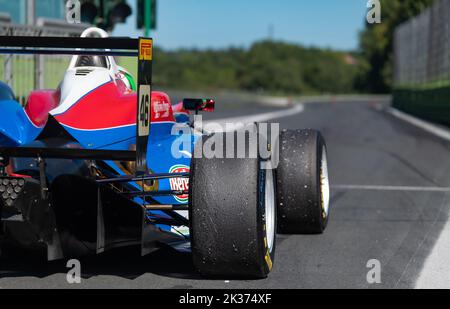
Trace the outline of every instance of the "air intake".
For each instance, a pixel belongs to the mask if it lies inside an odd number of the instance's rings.
[[[85,76],[92,72],[94,70],[88,69],[77,69],[76,72],[76,74],[74,75],[79,76]]]

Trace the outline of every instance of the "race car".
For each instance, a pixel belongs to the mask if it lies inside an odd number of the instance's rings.
[[[102,29],[89,28],[78,38],[26,37],[0,37],[0,53],[41,54],[74,54],[69,66],[57,90],[32,90],[24,107],[17,103],[12,88],[0,82],[0,245],[5,249],[0,252],[7,254],[7,248],[18,247],[27,250],[44,250],[48,260],[77,257],[88,254],[98,254],[117,247],[139,245],[143,256],[158,249],[162,244],[191,250],[194,264],[200,273],[208,277],[265,278],[273,268],[277,233],[300,234],[319,234],[325,231],[329,216],[329,189],[326,146],[321,133],[311,130],[282,131],[274,141],[261,133],[261,125],[255,125],[252,132],[203,132],[197,129],[190,114],[214,111],[215,103],[212,99],[186,99],[174,106],[166,93],[152,90],[153,39],[108,38]],[[116,64],[114,56],[138,57],[138,78],[137,84],[127,71]],[[231,140],[243,137],[245,147],[256,149],[256,156],[237,156]],[[215,145],[210,149],[221,150],[228,156],[203,156],[204,145]],[[278,165],[266,164],[276,156]],[[261,156],[262,151],[268,152],[270,156]]]

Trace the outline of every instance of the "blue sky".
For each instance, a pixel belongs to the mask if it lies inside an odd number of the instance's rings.
[[[220,48],[232,46],[239,47],[247,47],[256,41],[269,37],[271,27],[273,30],[273,37],[278,40],[298,43],[309,46],[328,47],[341,50],[351,50],[358,47],[358,33],[364,26],[367,0],[158,0],[158,30],[151,32],[156,44],[167,49],[190,48]],[[135,29],[136,20],[135,15],[135,0],[127,0],[133,10],[133,15],[128,18],[127,23],[116,27],[113,35],[131,36],[136,37],[143,33]]]

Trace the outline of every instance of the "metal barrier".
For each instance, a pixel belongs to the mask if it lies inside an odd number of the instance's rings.
[[[52,89],[56,88],[69,64],[71,56],[61,55],[0,55],[0,80],[8,84],[13,90],[19,101],[24,105],[31,90],[36,89]],[[46,36],[69,37],[78,37],[86,27],[86,25],[72,25],[54,20],[49,20],[39,19],[36,26],[20,25],[0,21],[0,36]]]
[[[394,35],[394,60],[395,64],[394,77],[393,106],[397,108],[420,117],[444,124],[450,125],[450,0],[435,0],[433,6],[428,9],[418,16],[404,23],[397,28]]]
[[[394,44],[395,56],[395,68],[394,79],[396,87],[407,88],[431,88],[450,85],[450,1],[446,0],[436,0],[431,7],[418,16],[404,23],[397,28],[395,32]]]

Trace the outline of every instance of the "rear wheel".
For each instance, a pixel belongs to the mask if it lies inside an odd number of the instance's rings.
[[[218,159],[194,158],[191,163],[190,194],[190,210],[192,250],[194,265],[203,275],[216,277],[265,278],[272,269],[276,243],[276,199],[275,178],[272,170],[261,169],[261,161],[257,158],[233,159]],[[204,137],[203,142],[213,137],[226,141],[224,133],[210,137]]]
[[[327,225],[329,216],[329,202],[330,194],[327,161],[327,154],[325,142],[320,132],[312,130],[298,130],[294,131],[282,131],[280,139],[280,161],[277,168],[278,202],[278,220],[279,232],[285,234],[318,234],[323,233]]]

